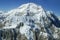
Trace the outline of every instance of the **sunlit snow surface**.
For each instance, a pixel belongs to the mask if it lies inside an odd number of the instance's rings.
[[[21,21],[24,25],[19,27],[19,31],[21,34],[26,36],[28,40],[34,40],[33,36],[35,35],[33,33],[32,30],[37,33],[40,33],[39,36],[42,35],[46,37],[48,36],[46,35],[52,35],[52,32],[49,28],[51,25],[52,24],[58,27],[59,27],[60,26],[59,21],[57,24],[53,24],[56,22],[56,16],[54,19],[54,14],[52,12],[46,11],[40,6],[33,3],[26,3],[28,4],[24,4],[17,8],[7,12],[6,14],[5,12],[5,17],[6,17],[3,22],[5,22],[5,26],[2,28],[5,29],[17,28],[17,27]],[[41,30],[41,27],[43,27],[46,32],[47,33],[43,33]],[[59,37],[57,36],[59,35],[55,34],[57,35],[53,34],[54,39],[55,38]],[[53,15],[53,16],[52,17],[52,15]],[[58,19],[57,18],[57,20],[58,20]],[[55,20],[55,21],[54,22],[54,20]],[[58,26],[57,25],[58,23]],[[55,36],[56,36],[57,37],[55,37]]]

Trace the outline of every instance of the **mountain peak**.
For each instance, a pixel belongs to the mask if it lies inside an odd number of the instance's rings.
[[[22,4],[19,8],[26,6],[26,7],[30,6],[28,7],[33,6],[37,6],[37,4],[33,3],[25,3],[27,4]]]
[[[24,8],[25,7],[29,9],[30,8],[36,8],[34,9],[38,8],[36,9],[43,8],[41,6],[34,3],[25,3],[27,4],[23,4],[17,8]]]
[[[34,12],[34,14],[38,13],[42,14],[43,11],[44,13],[44,9],[42,8],[43,7],[34,3],[26,3],[28,4],[24,4],[17,8],[20,9],[21,12],[30,12],[28,13],[33,14]]]
[[[4,24],[3,29],[18,29],[19,32],[21,35],[25,35],[25,37],[27,38],[27,40],[38,40],[39,39],[40,40],[41,39],[41,40],[54,40],[54,39],[59,39],[60,36],[58,35],[58,32],[60,33],[58,30],[59,30],[58,27],[60,27],[60,22],[59,19],[57,18],[57,16],[54,15],[52,12],[49,11],[45,11],[42,7],[42,6],[33,3],[27,3],[27,4],[24,4],[20,6],[18,8],[12,10],[11,11],[7,12],[7,16],[4,18],[2,25]],[[57,36],[56,38],[55,36]],[[15,32],[15,31],[14,32]],[[57,33],[56,32],[57,32]],[[56,35],[55,35],[56,34]],[[34,38],[35,37],[35,38]]]

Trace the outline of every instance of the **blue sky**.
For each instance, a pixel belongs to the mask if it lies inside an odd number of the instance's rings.
[[[54,15],[60,16],[60,0],[0,0],[0,10],[7,11],[18,7],[22,4],[26,3],[31,2],[41,5],[44,9],[52,11],[56,14]]]

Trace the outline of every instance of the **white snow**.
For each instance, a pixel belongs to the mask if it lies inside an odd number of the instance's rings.
[[[50,21],[51,20],[48,20],[47,15],[53,19],[55,19],[51,17],[51,13],[49,11],[45,12],[45,11],[42,7],[42,6],[37,5],[33,3],[26,3],[28,4],[24,4],[19,7],[9,11],[5,14],[7,16],[4,21],[5,22],[6,22],[4,27],[3,28],[3,29],[7,29],[16,28],[20,22],[23,22],[24,24],[24,26],[21,26],[19,29],[20,33],[23,35],[24,34],[27,38],[29,40],[34,40],[33,37],[34,34],[33,33],[30,29],[34,30],[32,31],[37,31],[34,29],[38,29],[40,31],[41,28],[42,27],[46,27],[47,25],[44,24],[48,24],[48,25],[49,27]],[[47,37],[48,33],[40,32],[40,33],[40,35],[44,35],[42,36]],[[57,38],[58,37],[57,34],[54,34],[54,38]],[[37,23],[42,24],[39,26],[36,24],[35,23]],[[28,22],[33,20],[35,22],[33,23],[34,22]],[[32,26],[29,25],[34,25],[33,29]],[[28,16],[26,15],[29,14]],[[46,21],[47,19],[48,21]],[[28,10],[29,10],[29,11],[28,12]],[[50,30],[50,32],[51,32],[51,31]],[[49,23],[48,23],[48,22],[49,22]]]
[[[57,35],[59,34],[54,33],[53,36],[55,39],[60,37]]]
[[[21,34],[25,34],[30,30],[30,26],[24,25],[25,26],[20,27],[20,32]]]
[[[9,26],[3,27],[3,29],[7,29],[16,28],[16,25],[11,25],[13,26]]]

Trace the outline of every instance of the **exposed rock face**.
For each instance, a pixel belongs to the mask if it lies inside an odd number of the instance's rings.
[[[58,18],[52,13],[54,12],[46,11],[40,6],[33,3],[26,3],[28,4],[24,4],[17,8],[10,11],[5,14],[6,18],[4,18],[4,22],[3,20],[4,25],[0,30],[0,40],[60,40],[60,22]]]

